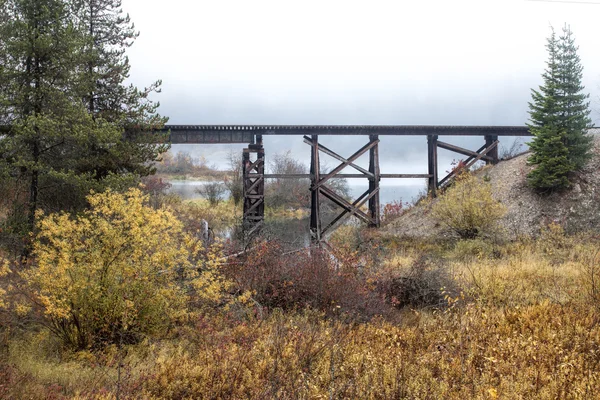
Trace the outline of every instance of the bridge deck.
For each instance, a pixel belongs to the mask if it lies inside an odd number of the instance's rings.
[[[170,131],[170,141],[175,144],[194,143],[251,143],[255,135],[339,135],[343,136],[364,135],[411,136],[426,136],[430,135],[447,136],[531,136],[528,127],[524,126],[447,126],[425,125],[166,125],[163,131]]]

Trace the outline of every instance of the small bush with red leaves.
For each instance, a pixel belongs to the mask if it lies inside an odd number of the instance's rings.
[[[363,316],[369,316],[386,313],[386,307],[379,295],[369,289],[357,270],[340,265],[332,255],[324,250],[313,249],[284,254],[277,243],[263,243],[252,251],[243,262],[229,265],[227,274],[236,282],[240,291],[251,291],[256,301],[262,306],[269,308],[296,309],[311,308],[330,313],[345,312]]]
[[[381,219],[383,224],[390,222],[399,217],[403,214],[406,209],[402,201],[395,200],[391,202],[384,205],[382,210]]]

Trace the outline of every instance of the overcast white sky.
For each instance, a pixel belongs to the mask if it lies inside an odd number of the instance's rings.
[[[277,0],[170,0],[123,0],[123,7],[142,34],[129,52],[132,82],[142,87],[159,78],[163,80],[163,93],[156,97],[162,104],[161,113],[170,117],[170,124],[417,124],[518,125],[526,123],[530,89],[540,84],[546,58],[545,43],[552,24],[558,31],[567,22],[575,35],[584,68],[584,84],[590,93],[594,120],[598,123],[600,72],[600,4],[563,3],[519,0],[398,0],[394,1],[312,0],[295,1]]]
[[[545,41],[552,25],[558,29],[568,22],[575,35],[584,67],[586,88],[596,97],[600,81],[600,4],[559,3],[519,0],[366,1],[308,0],[299,1],[235,0],[189,1],[124,0],[123,9],[129,13],[141,35],[130,51],[132,81],[141,86],[159,78],[163,79],[162,112],[171,117],[170,123],[411,124],[520,124],[525,122],[530,88],[539,84],[546,58]],[[594,97],[593,106],[600,108]]]

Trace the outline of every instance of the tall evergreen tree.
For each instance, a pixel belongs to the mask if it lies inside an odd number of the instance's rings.
[[[101,119],[119,126],[127,133],[126,140],[121,140],[107,152],[100,149],[89,154],[89,166],[100,178],[112,173],[129,173],[144,176],[154,172],[154,166],[147,162],[158,159],[161,153],[167,150],[168,146],[155,144],[156,137],[150,137],[143,132],[160,127],[166,122],[166,118],[160,116],[156,111],[159,105],[149,100],[149,94],[160,91],[161,81],[157,81],[143,90],[124,83],[129,74],[130,68],[129,61],[125,54],[126,49],[131,46],[138,35],[128,15],[123,15],[121,0],[74,0],[73,7],[79,29],[85,36],[85,55],[81,68],[85,71],[80,82],[81,97],[94,119]]]
[[[147,128],[161,125],[165,120],[155,113],[158,106],[147,98],[151,90],[143,91],[123,84],[129,68],[123,53],[129,31],[122,35],[113,34],[125,28],[118,21],[113,21],[106,15],[100,16],[96,22],[106,24],[92,35],[80,13],[81,8],[71,0],[0,0],[0,123],[10,126],[10,130],[0,137],[0,177],[3,188],[11,187],[13,211],[4,222],[1,236],[11,232],[22,237],[33,229],[36,211],[40,209],[52,211],[78,209],[85,206],[85,196],[90,190],[101,191],[108,187],[119,189],[133,184],[138,177],[153,172],[150,162],[157,159],[164,147],[144,139]]]
[[[553,29],[547,43],[548,55],[547,68],[542,76],[544,81],[538,90],[532,89],[532,100],[529,104],[530,112],[530,130],[534,136],[530,146],[532,154],[527,161],[537,167],[529,174],[528,179],[531,186],[541,191],[548,191],[556,189],[563,189],[569,186],[569,175],[574,171],[581,169],[590,157],[591,138],[587,132],[591,125],[589,102],[585,102],[589,95],[582,93],[583,87],[581,83],[583,68],[580,63],[572,33],[569,27],[565,26],[562,34],[558,39]]]
[[[583,92],[584,88],[582,84],[583,70],[580,58],[577,53],[578,48],[575,44],[574,38],[569,26],[565,25],[559,43],[560,68],[559,73],[559,94],[558,99],[560,127],[564,130],[564,142],[569,151],[567,157],[577,171],[583,168],[591,156],[591,145],[593,138],[588,134],[588,130],[593,126],[590,116],[591,111],[589,107],[589,94]]]
[[[86,38],[84,63],[82,67],[86,71],[82,76],[82,97],[88,109],[96,118],[100,117],[110,121],[120,120],[123,110],[119,107],[126,102],[127,89],[122,83],[128,75],[130,68],[125,52],[127,48],[131,46],[139,34],[135,30],[128,16],[122,16],[121,0],[75,0],[73,7],[79,28],[84,34]]]
[[[26,187],[26,221],[29,228],[33,227],[35,212],[40,206],[40,192],[55,185],[51,181],[66,173],[69,162],[65,158],[65,149],[77,145],[91,129],[84,109],[73,102],[72,93],[69,89],[77,64],[76,49],[81,46],[83,39],[70,23],[68,10],[63,0],[6,0],[1,11],[0,35],[4,44],[0,50],[2,63],[0,82],[2,88],[0,101],[2,120],[12,127],[2,139],[0,146],[3,155],[1,166]]]
[[[569,188],[568,174],[572,171],[572,164],[568,159],[568,150],[563,141],[565,136],[555,126],[549,125],[537,129],[536,134],[536,154],[538,155],[538,166],[528,174],[528,181],[531,186],[541,191],[547,191]]]

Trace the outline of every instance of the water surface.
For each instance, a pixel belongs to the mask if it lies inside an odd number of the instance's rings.
[[[393,202],[403,202],[401,203],[411,202],[421,193],[425,190],[425,183],[400,184],[398,180],[390,180],[380,182],[380,201],[381,205]],[[202,199],[202,195],[196,191],[209,181],[193,180],[174,180],[169,182],[172,185],[168,192],[177,194],[184,200]],[[356,198],[369,188],[365,180],[354,182],[357,180],[349,180],[349,186],[351,197]],[[227,193],[224,193],[223,197],[227,197]]]

